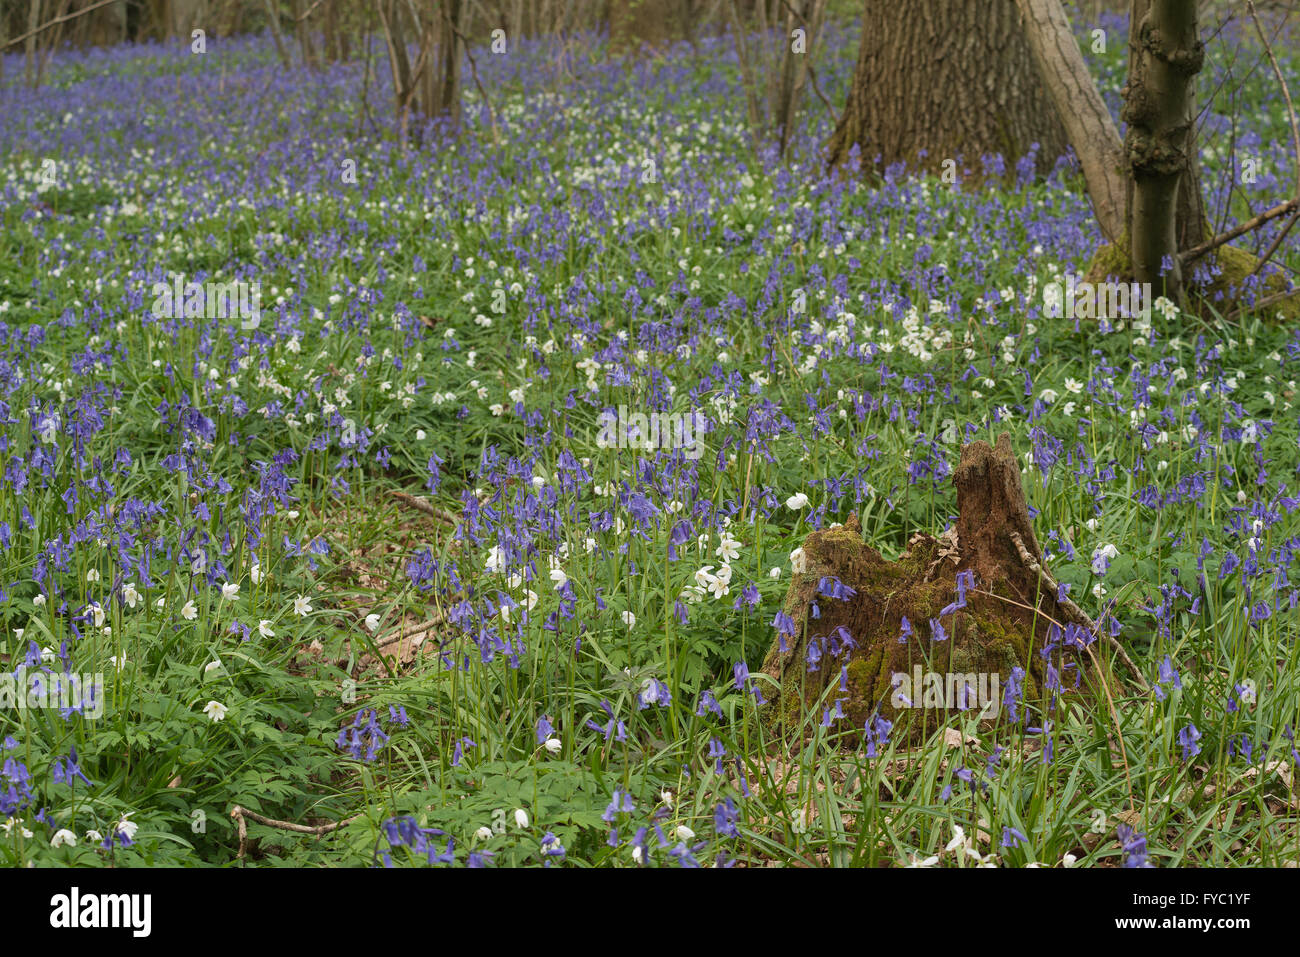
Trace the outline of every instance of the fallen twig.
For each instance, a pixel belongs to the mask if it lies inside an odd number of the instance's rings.
[[[258,823],[278,829],[317,836],[321,836],[349,824],[364,815],[357,814],[343,820],[324,825],[314,826],[303,825],[272,819],[246,809],[236,804],[230,811],[230,816],[236,820],[239,843],[237,859],[241,860],[245,857],[247,841],[247,826],[245,818],[249,818]]]
[[[1144,693],[1150,692],[1151,688],[1145,677],[1120,644],[1111,636],[1103,632],[1095,622],[1074,602],[1062,594],[1059,585],[1029,552],[1018,532],[1011,531],[1009,535],[1025,567],[1036,573],[1042,582],[1056,599],[1057,605],[1077,624],[1088,629],[1092,633],[1105,641],[1130,670]]]
[[[1300,288],[1277,293],[1262,298],[1250,305],[1237,308],[1226,316],[1225,320],[1230,321],[1248,312],[1265,308],[1293,297],[1300,296]]]
[[[459,520],[451,513],[435,507],[423,499],[399,490],[394,490],[389,493],[404,504],[429,516],[454,526],[459,525]]]

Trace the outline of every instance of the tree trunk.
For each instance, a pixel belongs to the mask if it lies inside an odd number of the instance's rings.
[[[828,146],[831,165],[841,163],[855,144],[860,147],[863,164],[903,162],[936,171],[959,156],[975,165],[983,154],[997,153],[1014,162],[1038,144],[1038,166],[1047,170],[1068,144],[1064,128],[1038,75],[1013,0],[910,0],[866,0],[857,66],[845,109]]]
[[[291,14],[294,19],[295,33],[299,46],[300,56],[304,65],[311,69],[315,69],[318,65],[307,15],[308,11],[303,8],[302,0],[291,0]]]
[[[25,41],[25,80],[29,86],[36,86],[36,45],[37,39],[35,32],[40,24],[40,16],[41,4],[40,0],[30,0],[28,11],[27,26],[27,37]]]
[[[1127,185],[1123,145],[1117,128],[1089,72],[1059,0],[1016,0],[1025,24],[1026,37],[1039,71],[1078,156],[1089,195],[1102,232],[1111,243],[1120,243],[1124,235],[1127,204]]]
[[[289,55],[285,46],[279,20],[279,12],[277,0],[264,0],[269,25],[277,53],[283,67],[287,70],[291,64]]]
[[[826,0],[789,0],[784,21],[784,29],[778,38],[782,51],[777,83],[773,86],[770,98],[771,118],[782,157],[787,153],[802,92],[808,76],[808,58],[813,55],[814,46],[819,42]],[[795,29],[804,31],[801,48],[797,50],[793,36]]]
[[[1130,253],[1135,279],[1178,301],[1182,298],[1182,274],[1179,259],[1178,213],[1181,181],[1186,173],[1190,200],[1192,177],[1189,155],[1194,153],[1194,78],[1203,63],[1203,47],[1198,38],[1196,0],[1134,0],[1129,73],[1123,117],[1128,124],[1125,141],[1132,181],[1130,211]]]
[[[434,26],[437,56],[428,72],[432,84],[425,106],[426,116],[447,118],[454,130],[459,128],[461,117],[462,62],[465,54],[463,31],[468,5],[460,0],[442,0]]]
[[[340,37],[338,28],[336,4],[337,0],[325,0],[323,7],[323,37],[324,57],[331,62],[338,62],[344,59],[339,43]]]
[[[1201,190],[1197,140],[1194,125],[1188,125],[1185,149],[1187,165],[1179,181],[1176,221],[1177,246],[1180,252],[1195,247],[1211,236]],[[1135,56],[1141,49],[1138,27],[1147,15],[1151,0],[1131,0],[1130,17],[1130,75]],[[1194,83],[1189,83],[1186,94],[1188,98],[1188,116],[1194,118],[1197,114]]]
[[[412,79],[405,32],[403,28],[400,7],[392,0],[380,0],[377,6],[389,59],[394,99],[394,106],[400,140],[404,145],[406,141],[407,119]]]

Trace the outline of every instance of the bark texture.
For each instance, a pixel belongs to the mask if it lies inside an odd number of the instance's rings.
[[[1005,432],[992,447],[981,441],[964,446],[954,475],[959,515],[957,524],[938,537],[918,533],[898,561],[889,562],[863,540],[857,522],[810,533],[804,544],[807,568],[793,577],[783,608],[796,633],[777,637],[765,659],[762,670],[780,683],[780,699],[771,719],[794,738],[816,725],[823,710],[829,725],[837,718],[859,729],[879,716],[898,724],[905,711],[914,717],[904,734],[920,739],[959,712],[979,707],[985,719],[1015,718],[1013,701],[1031,701],[1066,688],[1057,676],[1092,667],[1058,639],[1048,661],[1039,652],[1052,642],[1051,625],[1076,619],[1040,581],[1041,556],[1021,485],[1019,464]],[[948,693],[935,702],[910,679],[911,702],[898,701],[895,676],[913,676],[919,669],[938,678]],[[828,578],[854,589],[847,598],[828,595]],[[951,693],[971,685],[965,700]]]
[[[1101,230],[1110,242],[1120,242],[1124,235],[1127,206],[1127,186],[1123,144],[1117,128],[1089,72],[1060,0],[1016,0],[1024,21],[1027,41],[1040,74],[1078,157],[1090,198]]]
[[[1198,36],[1196,0],[1134,0],[1130,42],[1130,73],[1125,89],[1124,119],[1128,125],[1125,143],[1131,178],[1129,216],[1131,257],[1135,279],[1175,299],[1183,298],[1178,221],[1180,195],[1184,206],[1200,200],[1195,184],[1195,103],[1194,80],[1202,65],[1204,50]]]
[[[856,69],[845,110],[828,145],[830,164],[842,163],[856,143],[865,166],[902,162],[932,170],[942,169],[944,160],[960,158],[977,172],[982,154],[997,153],[1014,162],[1037,144],[1039,169],[1046,169],[1066,150],[1067,138],[1057,112],[1040,79],[1013,0],[908,0],[866,0],[862,35]]]

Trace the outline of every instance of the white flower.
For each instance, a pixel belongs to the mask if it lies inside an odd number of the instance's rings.
[[[426,439],[427,435],[425,431],[421,429],[417,429],[415,435],[417,441],[423,441]]]
[[[364,623],[366,628],[372,633],[377,632],[380,624],[380,616],[376,613],[372,613],[367,615]]]
[[[1077,862],[1077,858],[1075,855],[1067,853],[1062,859],[1062,863],[1065,868],[1073,868]]]
[[[256,562],[252,564],[250,571],[250,576],[254,585],[258,584],[262,581],[263,575],[260,564]]]
[[[33,837],[33,833],[13,817],[9,817],[3,824],[0,824],[0,830],[4,831],[6,835],[11,833],[15,825],[17,825],[21,836],[25,839]]]
[[[222,586],[222,597],[226,600],[234,600],[238,598],[240,587],[238,583],[225,582]]]
[[[181,610],[181,614],[184,619],[192,621],[197,618],[197,608],[193,600],[188,600]]]
[[[160,610],[164,609],[166,600],[165,597],[159,597],[155,603],[155,607]]]
[[[116,671],[121,671],[127,662],[126,656],[111,656],[110,661],[113,665]]]
[[[90,606],[94,623],[94,627],[99,628],[104,627],[106,618],[105,612],[100,604],[97,601]]]
[[[1099,575],[1104,574],[1109,563],[1109,560],[1117,557],[1119,553],[1117,548],[1112,544],[1106,543],[1093,550],[1091,566],[1094,573]]]
[[[34,606],[39,607],[43,607],[46,603],[46,599],[44,594],[38,594],[33,599]]]
[[[493,833],[492,829],[486,825],[482,825],[474,833],[474,835],[477,840],[484,841],[488,840],[492,837]]]
[[[261,619],[258,626],[259,634],[263,637],[267,638],[275,636],[275,633],[270,626],[270,619]]]
[[[664,805],[670,810],[672,809],[674,796],[671,791],[667,789],[661,790],[660,798]]]
[[[55,848],[66,845],[72,847],[76,847],[77,843],[77,839],[74,833],[67,829],[61,829],[52,836],[50,843],[51,848]]]
[[[715,550],[714,554],[725,562],[730,562],[739,558],[739,542],[725,534],[721,538],[719,547]]]
[[[526,829],[529,825],[529,815],[525,809],[520,808],[515,810],[514,815],[514,819],[517,827],[521,829]]]
[[[787,507],[793,510],[798,510],[809,506],[809,500],[806,494],[799,492],[786,499],[785,503]]]
[[[644,853],[643,849],[640,845],[632,846],[631,855],[635,863],[640,864],[644,864]]]
[[[807,567],[807,560],[805,551],[802,547],[798,547],[790,553],[789,558],[793,573],[802,573],[806,571]]]
[[[300,594],[295,599],[293,603],[293,610],[295,614],[304,617],[308,615],[313,609],[308,598]]]
[[[204,665],[204,673],[206,674],[221,668],[222,664],[220,660],[214,660]]]
[[[695,833],[690,827],[684,825],[678,825],[674,832],[675,836],[682,841],[690,841],[695,838]]]
[[[630,628],[634,626],[637,620],[635,614],[629,610],[622,611],[621,617],[624,623]]]
[[[130,814],[135,812],[128,812],[117,822],[116,829],[117,832],[125,835],[127,839],[134,841],[139,826],[136,822],[129,820]]]
[[[549,753],[554,755],[560,753],[563,747],[563,745],[560,739],[555,737],[549,737],[544,741],[544,746]]]
[[[781,576],[781,567],[772,567],[769,571],[769,577],[772,579],[779,579]]]
[[[92,843],[101,843],[103,840],[103,835],[98,830],[90,829],[86,831],[85,836],[86,840]]]
[[[224,720],[228,712],[228,708],[223,704],[214,700],[210,700],[202,710],[207,714],[211,721],[216,722]]]
[[[549,578],[554,584],[555,589],[560,589],[568,582],[568,575],[561,569],[556,567],[549,570]]]
[[[1072,394],[1080,394],[1083,390],[1084,387],[1082,381],[1067,377],[1064,382],[1064,386],[1067,391]]]
[[[937,856],[931,856],[924,859],[919,859],[913,854],[910,862],[905,866],[908,868],[926,868],[933,867],[939,860]]]
[[[958,849],[964,847],[966,840],[966,836],[963,828],[959,825],[953,824],[953,836],[949,843],[945,846],[945,851],[950,852]]]
[[[134,583],[127,583],[123,589],[123,599],[130,609],[134,609],[141,600],[141,595],[137,590]]]
[[[100,572],[96,569],[91,568],[86,574],[86,581],[92,583],[97,582],[101,580]]]

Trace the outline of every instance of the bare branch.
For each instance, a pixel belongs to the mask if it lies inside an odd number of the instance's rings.
[[[1275,56],[1272,47],[1261,26],[1252,0],[1247,0],[1247,8],[1280,87],[1287,108],[1293,143],[1293,149],[1296,161],[1296,196],[1300,198],[1300,125],[1297,121],[1296,113],[1289,89]]]
[[[37,28],[8,41],[0,47],[2,50],[36,36],[55,26],[77,18],[89,13],[101,7],[117,2],[119,0],[99,0],[91,5],[76,11],[56,17]]]
[[[1113,637],[1106,633],[1075,603],[1067,597],[1060,594],[1060,587],[1052,577],[1035,559],[1030,553],[1018,532],[1012,531],[1008,533],[1026,568],[1036,573],[1051,595],[1055,597],[1057,604],[1074,622],[1105,641],[1130,670],[1142,691],[1147,692],[1151,690],[1145,677],[1123,648]]]
[[[1247,233],[1252,232],[1273,219],[1290,214],[1300,208],[1300,197],[1296,197],[1269,209],[1234,228],[1218,235],[1204,243],[1187,250],[1180,254],[1181,261],[1185,264],[1195,261],[1217,248]]]

